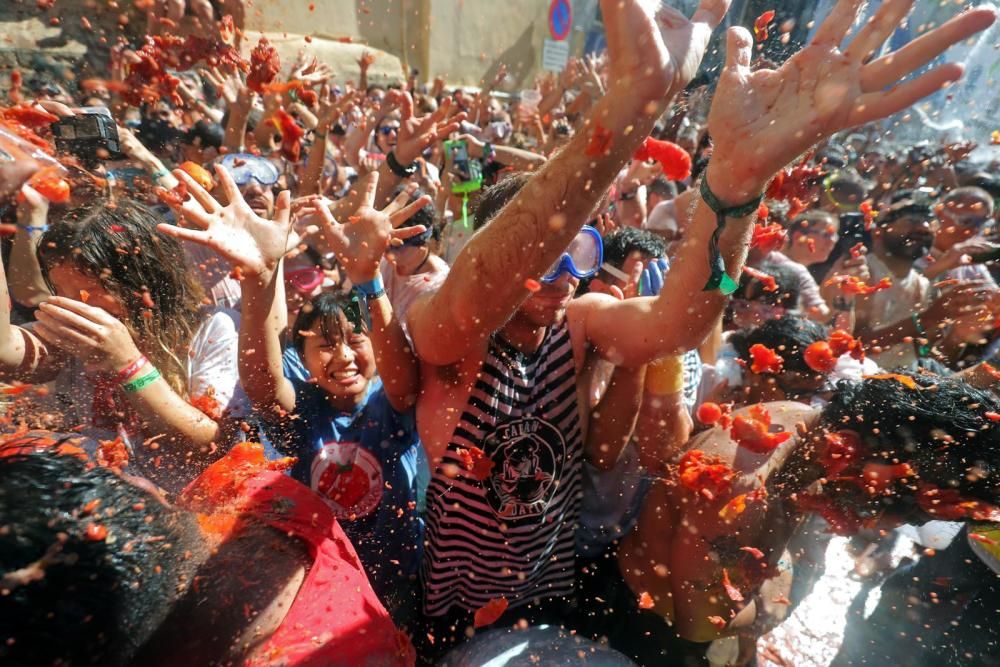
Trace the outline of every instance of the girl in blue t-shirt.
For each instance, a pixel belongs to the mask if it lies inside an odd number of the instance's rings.
[[[317,491],[333,509],[355,547],[375,589],[398,623],[407,624],[415,600],[424,525],[417,511],[420,492],[430,474],[416,430],[414,408],[420,379],[417,360],[382,288],[378,266],[391,239],[404,239],[423,232],[423,226],[394,229],[431,200],[424,196],[407,205],[411,192],[405,191],[381,212],[373,209],[377,174],[360,183],[361,202],[349,225],[340,225],[318,199],[301,210],[319,220],[325,237],[355,287],[351,294],[320,294],[301,312],[292,328],[294,347],[282,353],[282,333],[288,325],[281,260],[299,241],[291,231],[288,194],[280,193],[273,221],[261,219],[248,208],[227,171],[216,170],[231,205],[221,208],[192,179],[184,179],[195,198],[184,203],[184,216],[202,230],[170,230],[175,235],[209,246],[243,269],[239,368],[242,385],[278,448],[299,458],[291,474]]]

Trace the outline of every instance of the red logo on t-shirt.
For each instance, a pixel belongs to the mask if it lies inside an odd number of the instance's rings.
[[[380,462],[369,452],[355,442],[330,441],[323,444],[311,467],[311,485],[332,509],[338,520],[354,520],[366,516],[378,506],[383,492],[383,480]]]

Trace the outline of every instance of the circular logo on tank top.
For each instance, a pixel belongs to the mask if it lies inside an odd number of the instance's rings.
[[[311,467],[311,486],[332,509],[338,520],[356,520],[369,514],[378,506],[383,492],[383,481],[380,462],[369,452],[355,442],[330,441],[323,444]]]
[[[498,424],[484,439],[484,449],[495,463],[486,484],[486,497],[496,515],[504,519],[515,519],[536,517],[544,513],[558,487],[566,454],[565,440],[555,427],[545,420],[534,417],[526,417]]]

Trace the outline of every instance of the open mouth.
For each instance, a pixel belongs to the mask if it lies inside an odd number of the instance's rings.
[[[349,386],[359,380],[361,377],[356,368],[352,368],[333,372],[327,377],[329,377],[342,386]]]

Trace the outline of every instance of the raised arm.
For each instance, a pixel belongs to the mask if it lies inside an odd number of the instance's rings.
[[[244,276],[240,332],[239,375],[245,391],[256,409],[267,418],[295,408],[294,389],[282,372],[281,334],[286,324],[283,279],[280,269],[280,259],[297,244],[298,239],[292,230],[289,192],[283,191],[277,199],[274,221],[259,218],[247,205],[229,173],[222,166],[216,166],[216,173],[230,204],[224,207],[180,169],[173,173],[186,185],[191,197],[176,210],[184,220],[197,228],[191,229],[168,224],[159,225],[160,232],[209,247],[241,270]]]
[[[889,0],[842,52],[839,48],[855,19],[863,0],[841,0],[821,26],[812,43],[786,61],[780,69],[750,71],[753,41],[744,28],[729,29],[726,60],[709,117],[709,129],[715,143],[706,176],[711,191],[724,207],[739,206],[757,199],[775,173],[819,141],[844,128],[867,123],[899,111],[960,78],[962,66],[946,63],[914,79],[897,83],[950,47],[989,26],[996,17],[993,8],[970,9],[891,54],[869,61],[869,56],[885,41],[907,14],[913,0]],[[716,227],[716,215],[701,196],[696,201],[692,226],[682,243],[662,294],[655,299],[591,300],[586,329],[589,340],[603,354],[623,365],[640,365],[658,357],[696,347],[708,333],[724,307],[726,296],[717,289],[704,291],[710,272],[705,250]],[[718,243],[729,277],[737,281],[745,259],[753,219],[753,214],[742,218],[728,217]]]
[[[363,194],[361,205],[346,225],[337,222],[327,207],[318,202],[309,212],[318,217],[327,244],[333,250],[353,285],[381,285],[379,266],[386,249],[394,239],[402,240],[425,232],[424,226],[395,229],[423,207],[431,203],[430,196],[424,196],[407,205],[412,191],[404,191],[382,212],[374,208],[379,176],[377,172],[368,175],[359,186]],[[407,410],[415,404],[419,386],[419,370],[418,361],[384,291],[375,290],[367,299],[371,322],[370,336],[377,368],[390,402],[397,411]]]
[[[690,22],[667,6],[655,16],[640,0],[604,0],[602,4],[611,59],[611,90],[595,107],[585,130],[579,131],[565,148],[536,173],[515,198],[463,248],[442,288],[430,298],[416,304],[410,315],[410,329],[419,356],[432,364],[445,365],[459,361],[505,322],[529,294],[524,281],[537,279],[558,258],[591,214],[622,166],[644,139],[671,98],[695,75],[711,33],[728,8],[728,0],[704,0]]]

